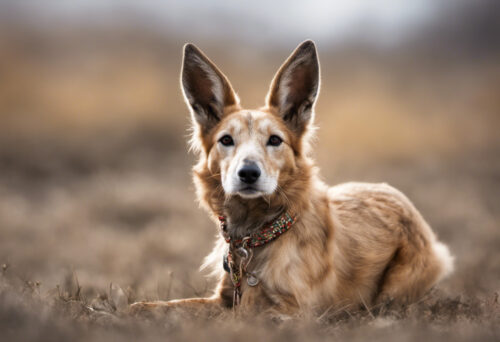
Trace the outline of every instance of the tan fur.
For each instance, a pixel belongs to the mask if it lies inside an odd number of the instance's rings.
[[[261,279],[257,287],[250,287],[243,281],[240,309],[264,311],[285,315],[321,312],[330,308],[357,308],[361,306],[372,306],[388,300],[404,303],[414,302],[452,270],[452,259],[446,247],[437,241],[434,233],[410,201],[399,191],[386,184],[348,183],[329,188],[317,177],[317,170],[307,152],[315,98],[319,88],[319,67],[313,42],[305,42],[296,50],[279,71],[272,83],[266,107],[256,110],[242,110],[228,81],[218,69],[207,71],[206,78],[199,81],[204,87],[201,100],[191,89],[197,87],[183,81],[185,96],[193,114],[195,129],[194,141],[200,157],[194,169],[194,178],[199,200],[216,222],[217,215],[227,215],[231,236],[236,237],[247,236],[286,210],[296,213],[299,218],[290,230],[271,243],[254,249],[255,255],[248,269]],[[220,280],[213,297],[166,302],[136,303],[131,307],[135,312],[177,307],[190,308],[206,307],[212,310],[232,307],[233,286],[222,267],[222,257],[228,248],[222,237],[206,261],[206,265],[211,265]],[[222,185],[231,172],[235,159],[242,155],[257,161],[265,173],[278,179],[275,191],[255,198],[249,198],[227,193]],[[182,79],[194,82],[188,62],[190,53],[195,53],[198,61],[205,60],[211,64],[199,66],[195,71],[216,67],[205,57],[199,57],[200,51],[187,45]],[[211,87],[229,99],[229,103],[205,102]],[[227,149],[217,143],[221,134],[230,134],[235,141],[234,147]],[[279,134],[284,143],[276,148],[268,147],[265,142],[271,134]],[[251,149],[243,150],[249,141],[253,144]],[[222,81],[218,83],[213,75],[220,75]],[[216,118],[206,116],[214,111]]]

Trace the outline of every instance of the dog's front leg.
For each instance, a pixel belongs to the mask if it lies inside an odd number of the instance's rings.
[[[215,296],[204,298],[191,298],[166,301],[137,302],[129,306],[129,313],[133,315],[154,316],[161,316],[174,311],[181,314],[206,314],[211,316],[219,314],[232,307],[233,286],[228,276],[225,273],[217,288]]]
[[[136,316],[160,316],[174,311],[180,314],[203,314],[214,315],[221,313],[224,309],[221,297],[217,296],[218,297],[202,298],[194,298],[166,301],[137,302],[129,306],[129,313]]]

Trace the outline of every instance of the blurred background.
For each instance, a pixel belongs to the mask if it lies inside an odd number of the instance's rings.
[[[407,194],[456,256],[457,271],[440,287],[452,294],[487,295],[500,289],[500,95],[500,10],[499,1],[399,1],[395,0],[351,1],[215,1],[48,0],[44,1],[0,1],[0,262],[21,280],[37,282],[42,295],[59,286],[73,286],[76,277],[87,299],[107,291],[110,283],[118,284],[136,299],[166,299],[207,294],[214,284],[197,269],[210,249],[218,230],[196,203],[190,172],[196,157],[188,152],[187,139],[190,120],[179,86],[182,46],[187,42],[196,43],[230,79],[247,109],[262,106],[269,83],[279,66],[301,41],[312,38],[318,45],[323,84],[316,110],[319,129],[315,155],[325,180],[331,185],[349,180],[391,183]]]

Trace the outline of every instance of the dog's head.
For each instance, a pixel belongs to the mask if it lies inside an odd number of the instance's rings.
[[[241,107],[237,96],[226,77],[201,51],[191,44],[185,45],[181,80],[184,96],[192,114],[194,129],[193,144],[200,152],[204,163],[211,175],[218,179],[226,196],[239,196],[244,199],[271,196],[295,176],[304,152],[305,140],[314,115],[314,105],[319,89],[319,64],[315,46],[312,41],[306,41],[299,46],[279,69],[272,82],[266,100],[266,106],[257,110],[248,110]]]

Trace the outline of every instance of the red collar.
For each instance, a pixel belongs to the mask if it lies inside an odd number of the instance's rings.
[[[225,216],[219,216],[222,236],[223,236],[226,242],[231,244],[237,248],[243,246],[252,248],[264,245],[274,240],[290,229],[290,228],[296,220],[296,216],[286,212],[279,217],[279,218],[272,222],[263,226],[263,228],[246,238],[236,240],[232,240],[227,231],[227,222]]]

